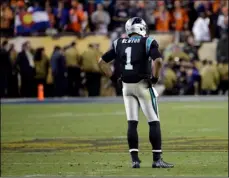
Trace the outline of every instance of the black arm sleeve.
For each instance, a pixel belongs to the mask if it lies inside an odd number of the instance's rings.
[[[155,39],[151,44],[149,54],[150,57],[154,60],[158,58],[161,58],[162,57],[161,52],[160,54],[158,47],[159,49],[159,46],[157,42],[156,41]]]
[[[102,57],[103,60],[108,63],[115,59],[116,58],[116,54],[114,48],[111,49],[105,53]]]

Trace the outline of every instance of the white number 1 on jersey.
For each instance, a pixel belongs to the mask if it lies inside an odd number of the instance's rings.
[[[133,70],[133,65],[131,65],[131,52],[132,48],[131,47],[127,47],[129,48],[126,48],[125,52],[127,57],[126,62],[125,69],[128,70]]]

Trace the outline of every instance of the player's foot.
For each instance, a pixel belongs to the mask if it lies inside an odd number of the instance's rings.
[[[140,168],[140,161],[133,161],[132,164],[132,168]]]
[[[158,161],[154,161],[152,165],[152,168],[172,168],[175,166],[173,164],[167,163],[162,160],[164,159],[159,159]]]

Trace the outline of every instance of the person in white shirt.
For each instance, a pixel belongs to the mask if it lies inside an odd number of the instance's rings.
[[[222,10],[222,14],[221,14],[218,16],[217,25],[218,26],[222,29],[220,30],[227,30],[228,28],[228,8],[227,7],[223,7]]]
[[[98,4],[97,7],[97,9],[91,16],[92,23],[95,25],[96,29],[96,34],[100,34],[105,35],[108,33],[108,26],[110,23],[110,17],[108,13],[103,9],[103,5],[102,4]]]
[[[207,17],[205,12],[201,12],[199,16],[194,23],[192,30],[192,31],[194,35],[194,37],[197,42],[201,42],[210,41],[211,39],[209,27],[210,19]]]

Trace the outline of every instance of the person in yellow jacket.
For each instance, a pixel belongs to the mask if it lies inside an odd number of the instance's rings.
[[[99,96],[100,94],[101,77],[102,77],[98,64],[98,61],[101,55],[101,53],[99,50],[98,44],[96,47],[96,44],[89,44],[87,50],[83,52],[81,60],[81,65],[82,69],[86,74],[86,87],[88,91],[88,96]]]
[[[178,94],[176,89],[175,89],[177,82],[177,77],[175,71],[173,70],[171,65],[170,64],[166,64],[163,72],[163,83],[165,87],[164,94],[165,95],[173,95]]]
[[[226,60],[221,62],[218,65],[218,69],[220,77],[220,82],[218,90],[220,92],[223,94],[227,94],[226,93],[228,90],[228,81],[229,83],[228,76],[228,63]]]
[[[217,94],[217,90],[219,82],[219,73],[216,65],[211,61],[204,60],[203,63],[203,65],[200,72],[201,76],[201,94],[204,95],[213,94],[211,95]]]
[[[68,95],[71,96],[79,96],[79,91],[81,84],[81,78],[80,73],[81,75],[80,62],[80,56],[78,51],[76,47],[76,43],[74,42],[73,41],[70,45],[65,48],[65,50],[64,54],[66,59],[66,63],[68,76]]]

